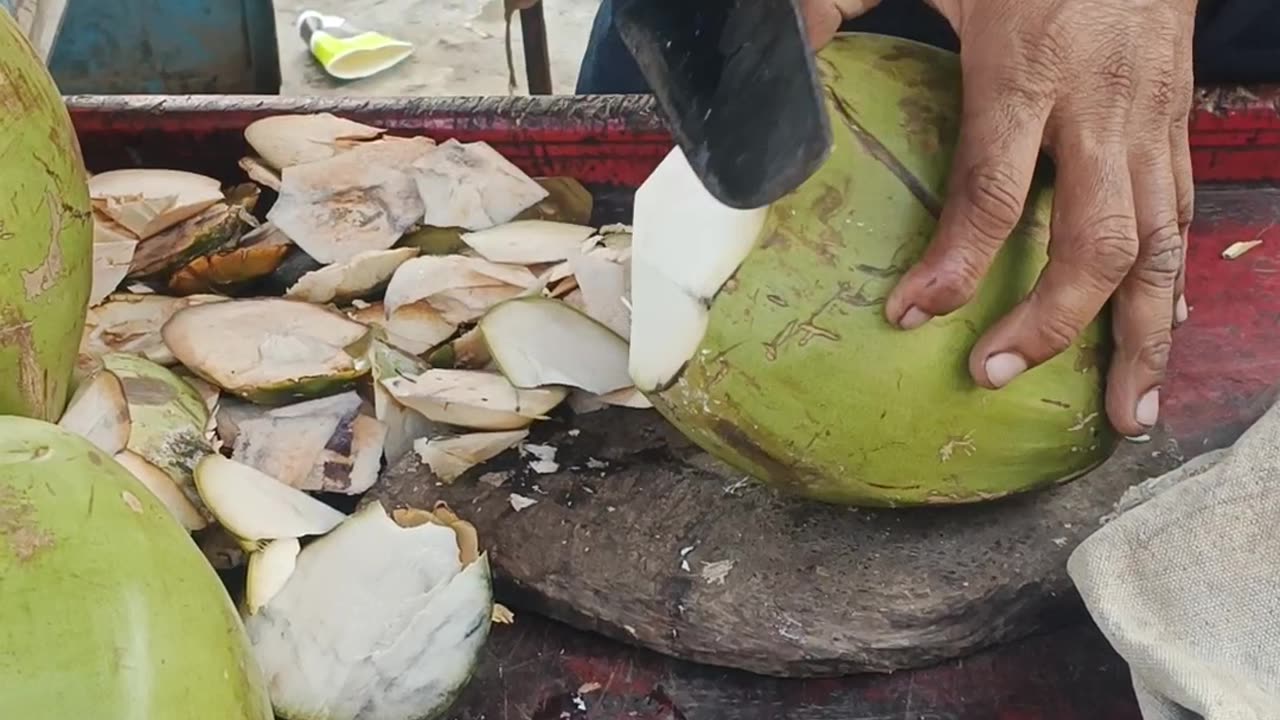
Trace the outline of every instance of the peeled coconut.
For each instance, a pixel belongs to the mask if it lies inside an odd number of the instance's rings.
[[[0,205],[0,236],[4,253],[0,264],[0,404],[0,415],[12,414],[56,422],[67,401],[93,275],[91,207],[78,140],[64,101],[50,75],[8,13],[0,13],[0,101],[4,108],[0,121],[4,158],[0,165],[0,182],[5,200]]]
[[[1001,250],[972,303],[909,333],[893,328],[884,318],[883,301],[901,275],[922,254],[936,226],[961,117],[961,77],[957,55],[910,41],[870,35],[840,36],[817,59],[834,133],[834,154],[808,182],[769,208],[737,210],[721,205],[701,186],[680,150],[673,150],[636,194],[631,269],[630,374],[662,414],[707,451],[756,478],[801,495],[840,504],[897,505],[964,503],[990,499],[1071,480],[1101,463],[1116,445],[1104,413],[1104,375],[1098,364],[1108,354],[1106,326],[1100,318],[1064,353],[995,393],[978,387],[968,373],[968,354],[982,331],[1012,309],[1032,288],[1046,262],[1053,192],[1047,178],[1036,178],[1023,222]]]
[[[439,717],[446,712],[469,680],[488,637],[493,610],[488,554],[479,553],[475,529],[442,507],[432,512],[396,512],[394,520],[376,501],[359,510],[331,532],[304,548],[291,565],[280,557],[273,572],[257,572],[246,592],[254,597],[271,596],[244,620],[258,661],[270,686],[275,713],[283,720],[419,720]]]
[[[49,423],[13,416],[0,417],[0,574],[5,589],[0,594],[0,617],[5,618],[0,666],[0,718],[120,718],[145,717],[196,720],[272,720],[267,685],[236,610],[220,580],[187,533],[137,479],[85,439]],[[0,12],[0,33],[8,34],[0,48],[26,47],[6,14]]]
[[[96,209],[130,231],[140,240],[145,240],[194,216],[224,199],[219,180],[194,173],[169,169],[132,168],[104,172],[89,178],[89,191]]]
[[[349,348],[368,334],[368,328],[324,307],[286,299],[266,298],[238,300],[181,309],[164,327],[161,335],[176,358],[192,372],[227,392],[260,404],[280,404],[340,392],[368,372],[366,357]]]

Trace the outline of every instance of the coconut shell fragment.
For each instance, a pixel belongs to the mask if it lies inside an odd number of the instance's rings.
[[[344,262],[331,264],[305,275],[286,291],[285,297],[320,304],[348,301],[369,296],[384,287],[398,267],[418,254],[416,248],[397,248],[386,250],[374,250],[361,253]]]
[[[563,261],[579,250],[583,243],[595,234],[595,228],[589,226],[539,220],[519,220],[476,232],[465,233],[460,237],[464,243],[485,259],[497,263],[523,264],[552,263]]]
[[[206,434],[209,412],[204,400],[197,391],[170,370],[136,355],[114,353],[102,356],[105,368],[120,379],[131,419],[131,431],[126,448],[168,475],[194,505],[200,508],[200,499],[193,482],[192,472],[196,464],[213,450]]]
[[[364,401],[354,392],[347,393],[272,409],[256,417],[241,418],[235,423],[233,459],[262,471],[281,482],[301,490],[350,494],[362,494],[377,480],[387,429],[379,420],[362,412]]]
[[[216,454],[211,454],[202,459],[195,469],[195,481],[203,501],[218,522],[249,548],[255,550],[262,546],[263,541],[323,535],[341,523],[345,516],[340,512],[302,492],[286,485],[254,468]]]
[[[565,303],[551,298],[529,297],[510,301],[497,306],[483,317],[478,326],[498,368],[516,387],[529,388],[556,385],[575,387],[599,395],[630,387],[633,383],[628,372],[628,344],[618,334]]]
[[[522,429],[541,419],[567,397],[567,389],[558,387],[519,389],[499,373],[467,370],[432,369],[412,378],[401,376],[383,379],[380,383],[398,402],[435,422],[479,430],[497,431]]]
[[[231,394],[260,404],[276,405],[332,394],[348,388],[368,371],[367,359],[347,349],[368,334],[368,328],[324,307],[286,299],[266,298],[239,300],[193,307],[180,311],[163,327],[163,338],[177,360],[199,376]]]
[[[116,375],[104,368],[98,370],[78,385],[58,423],[60,427],[83,437],[105,453],[112,456],[124,450],[127,446],[131,431],[131,419],[123,385]]]
[[[175,313],[184,308],[196,305],[227,300],[227,298],[214,295],[193,295],[183,298],[178,298],[152,294],[144,295],[139,294],[117,293],[107,297],[106,302],[88,310],[80,350],[81,355],[91,358],[114,352],[137,354],[161,365],[173,365],[176,361],[161,337],[161,329]]]
[[[547,191],[485,142],[464,143],[448,140],[417,160],[413,165],[414,177],[424,205],[423,224],[441,228],[458,227],[468,230],[480,230],[512,221],[521,213],[548,196]]]
[[[423,203],[409,168],[415,160],[434,149],[434,143],[425,137],[394,142],[376,141],[362,144],[332,158],[284,168],[279,197],[266,217],[316,261],[325,264],[348,261],[360,253],[390,248],[423,217]]]
[[[203,293],[232,293],[276,272],[288,256],[296,249],[284,234],[268,223],[244,234],[234,246],[211,254],[198,257],[169,276],[167,283],[169,291],[178,296]]]
[[[268,168],[278,170],[301,164],[324,160],[335,156],[365,141],[375,140],[383,135],[384,130],[325,113],[280,115],[259,119],[249,124],[244,131],[245,139]]]
[[[96,174],[89,179],[89,190],[95,209],[130,231],[138,239],[145,240],[186,220],[195,216],[224,198],[220,185],[216,179],[189,172],[165,169],[122,169]]]
[[[418,439],[414,444],[414,449],[421,461],[429,467],[439,480],[445,483],[451,483],[472,468],[494,458],[503,452],[514,447],[528,437],[528,429],[510,431],[469,434]]]
[[[134,255],[128,278],[148,278],[167,275],[199,257],[208,255],[235,243],[248,227],[243,214],[243,206],[219,203],[209,207],[197,215],[159,233],[139,245]]]

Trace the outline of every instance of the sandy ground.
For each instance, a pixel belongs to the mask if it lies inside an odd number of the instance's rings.
[[[281,93],[287,95],[413,96],[446,95],[507,95],[508,77],[504,46],[503,0],[275,0],[279,44],[283,81]],[[381,32],[415,44],[415,54],[402,63],[374,77],[341,83],[327,76],[309,54],[296,31],[297,14],[306,8],[340,16],[362,28]],[[576,82],[580,61],[599,0],[544,0],[550,50],[554,93],[571,94]],[[511,28],[518,94],[527,93],[518,15]]]

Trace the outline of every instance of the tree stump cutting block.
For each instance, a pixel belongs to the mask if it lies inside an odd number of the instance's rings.
[[[1220,428],[1210,437],[1180,443],[1161,429],[1143,443],[1125,443],[1110,461],[1085,477],[1054,489],[982,505],[901,510],[872,510],[835,507],[784,496],[744,478],[696,448],[653,411],[612,409],[537,424],[529,440],[537,453],[511,451],[445,485],[411,453],[389,470],[367,497],[387,505],[428,507],[442,500],[475,525],[491,554],[505,602],[682,659],[769,675],[811,677],[918,667],[969,654],[1061,623],[1083,611],[1064,567],[1071,550],[1104,521],[1128,487],[1180,465],[1186,458],[1230,443],[1245,427]],[[553,447],[555,468],[543,461]]]

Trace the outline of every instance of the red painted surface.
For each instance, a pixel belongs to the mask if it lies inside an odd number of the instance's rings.
[[[635,650],[524,615],[513,628],[497,628],[485,664],[453,716],[470,720],[622,720],[919,720],[1138,720],[1126,668],[1088,624],[930,669],[892,675],[817,681],[782,681],[692,665]],[[91,171],[134,166],[189,168],[235,183],[244,179],[235,162],[246,150],[242,129],[255,118],[286,112],[330,112],[404,133],[487,141],[527,171],[537,175],[572,175],[593,187],[601,204],[614,207],[613,220],[627,220],[629,195],[668,151],[671,143],[648,98],[393,99],[370,100],[237,97],[179,98],[72,98],[69,103]],[[1189,321],[1177,331],[1163,416],[1179,438],[1190,440],[1253,417],[1280,377],[1280,88],[1203,91],[1192,124],[1193,162],[1200,189],[1189,254],[1187,294],[1192,310]],[[1268,241],[1235,262],[1219,256],[1233,242],[1255,239]],[[600,688],[577,695],[589,683]]]

